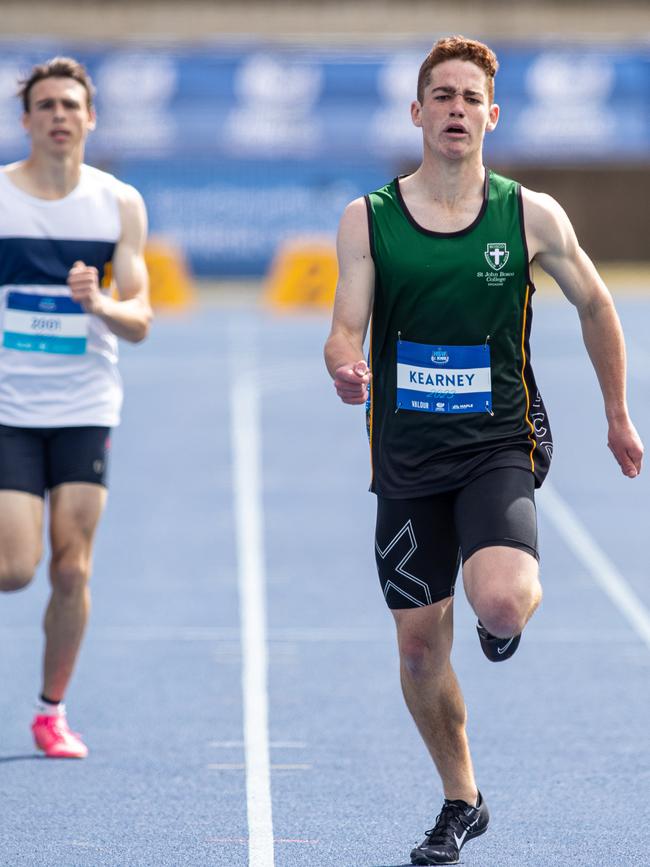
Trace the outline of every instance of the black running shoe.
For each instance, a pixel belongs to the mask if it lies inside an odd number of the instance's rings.
[[[483,834],[487,829],[489,821],[489,813],[483,798],[479,792],[478,805],[473,807],[463,800],[445,800],[441,812],[437,817],[435,827],[426,832],[426,839],[411,852],[411,864],[416,865],[443,865],[459,863],[460,850],[467,841]]]
[[[521,633],[510,638],[501,638],[491,635],[484,627],[479,620],[476,628],[478,633],[481,647],[485,655],[490,661],[495,662],[503,661],[511,657],[516,651],[519,645],[521,638]]]

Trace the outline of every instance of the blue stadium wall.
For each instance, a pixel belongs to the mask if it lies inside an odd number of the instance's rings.
[[[369,50],[227,42],[196,46],[157,42],[145,46],[4,41],[0,70],[0,158],[4,163],[25,156],[26,146],[14,84],[35,63],[57,54],[70,54],[85,62],[98,88],[98,128],[89,141],[86,160],[139,187],[147,202],[152,233],[170,238],[184,249],[195,274],[215,277],[263,274],[279,242],[297,234],[333,234],[345,203],[417,163],[421,145],[418,131],[410,123],[409,107],[414,95],[418,67],[429,46],[424,43],[406,50],[387,45]],[[502,66],[497,77],[497,100],[502,106],[501,122],[486,142],[487,165],[594,167],[601,165],[646,165],[650,159],[650,49],[646,43],[627,49],[602,45],[517,45],[495,45]]]

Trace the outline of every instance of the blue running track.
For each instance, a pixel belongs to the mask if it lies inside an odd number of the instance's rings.
[[[236,867],[400,867],[436,817],[441,797],[439,783],[401,699],[392,624],[375,575],[373,549],[374,500],[367,492],[369,465],[362,410],[339,404],[320,359],[329,321],[319,316],[279,317],[252,306],[206,305],[182,318],[158,318],[148,344],[123,349],[122,368],[127,394],[123,424],[114,436],[109,504],[97,542],[91,625],[68,699],[69,722],[84,735],[92,753],[85,762],[43,760],[33,752],[29,725],[39,684],[42,615],[48,588],[43,568],[28,591],[0,598],[0,804],[0,864],[10,867],[180,867],[184,865]],[[533,365],[552,421],[556,447],[549,488],[539,494],[544,600],[512,661],[495,667],[482,657],[465,597],[458,593],[454,661],[467,699],[471,740],[479,783],[494,817],[488,834],[464,847],[461,863],[475,867],[635,867],[650,864],[645,811],[650,790],[650,588],[648,570],[650,467],[635,481],[623,479],[607,448],[602,401],[580,337],[577,317],[566,301],[539,299],[533,329]],[[650,442],[650,301],[630,297],[617,303],[629,338],[631,409],[636,425]],[[263,621],[242,634],[242,557],[250,553],[262,559],[249,570],[256,580]],[[256,690],[250,654],[268,653],[268,729]],[[238,411],[241,425],[259,424],[261,471],[248,441],[232,442]],[[272,827],[264,824],[265,748],[269,759]],[[247,795],[247,761],[249,785],[260,783],[260,800]],[[233,455],[239,454],[243,482],[233,474]],[[244,499],[241,514],[235,508],[237,484]]]

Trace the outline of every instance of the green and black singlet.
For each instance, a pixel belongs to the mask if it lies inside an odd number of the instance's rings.
[[[403,202],[398,179],[366,196],[371,249],[376,275],[370,339],[370,366],[373,374],[367,410],[373,472],[371,490],[385,497],[398,499],[429,495],[463,486],[489,469],[512,465],[532,472],[539,487],[548,470],[552,453],[552,439],[547,415],[531,369],[529,347],[534,287],[530,278],[520,184],[486,170],[484,201],[478,216],[468,228],[452,233],[431,232],[418,225]]]

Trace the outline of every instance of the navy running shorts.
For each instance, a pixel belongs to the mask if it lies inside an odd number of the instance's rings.
[[[21,491],[44,498],[46,491],[66,483],[88,483],[106,486],[108,456],[110,445],[110,428],[89,426],[46,428],[26,428],[0,425],[0,489]]]
[[[532,472],[516,467],[504,467],[491,470],[459,489],[412,499],[389,499],[378,496],[375,553],[379,577],[387,604],[392,609],[413,608],[435,603],[454,594],[455,583],[460,564],[481,548],[492,546],[507,546],[520,549],[539,559],[537,547],[537,520],[534,496],[535,477]]]

